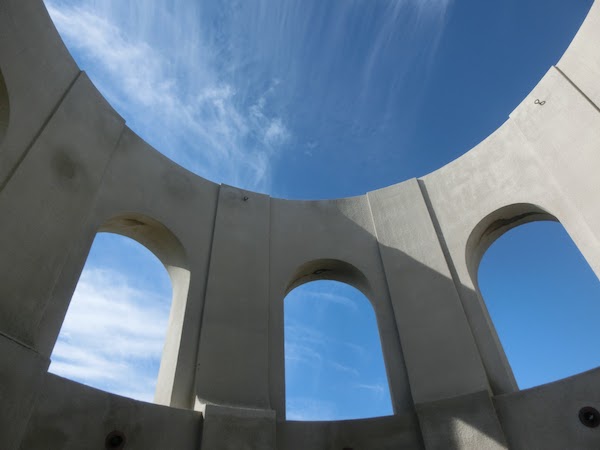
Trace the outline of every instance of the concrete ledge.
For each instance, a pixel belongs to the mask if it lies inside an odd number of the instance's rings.
[[[206,405],[202,442],[202,449],[213,450],[274,450],[276,446],[276,416],[275,411],[269,410],[237,408],[212,405]]]
[[[157,405],[127,398],[104,392],[48,373],[44,386],[44,391],[32,416],[20,450],[41,450],[58,449],[65,450],[104,449],[106,435],[114,431],[122,432],[125,438],[125,449],[162,450],[198,450],[202,425],[202,417],[200,413]]]
[[[562,380],[509,394],[494,397],[494,403],[511,449],[529,450],[534,449],[554,450],[571,449],[600,449],[600,427],[588,428],[581,423],[578,416],[581,407],[590,406],[600,410],[600,367]]]
[[[507,445],[490,397],[487,390],[463,396],[416,405],[426,450],[432,450],[470,449],[475,450],[508,449]]]

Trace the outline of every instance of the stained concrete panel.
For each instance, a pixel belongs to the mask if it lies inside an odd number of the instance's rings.
[[[0,225],[0,246],[5,257],[0,260],[0,270],[6,281],[0,284],[0,296],[4,301],[0,308],[0,330],[28,344],[36,345],[36,330],[42,318],[50,292],[68,253],[72,241],[78,237],[83,223],[93,203],[105,169],[123,130],[124,122],[105,101],[86,76],[81,75],[5,188],[0,193],[0,210],[4,211]]]
[[[29,149],[67,92],[79,73],[79,69],[60,38],[45,8],[42,0],[3,0],[0,4],[0,70],[4,77],[10,101],[10,117],[9,126],[4,141],[0,140],[0,191]]]

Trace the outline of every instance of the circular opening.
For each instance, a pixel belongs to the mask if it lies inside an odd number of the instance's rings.
[[[582,408],[579,412],[579,419],[583,425],[587,427],[594,428],[598,427],[600,424],[600,414],[597,409],[588,406]]]
[[[105,448],[108,450],[117,450],[124,449],[126,442],[125,436],[122,432],[114,430],[106,436],[105,443]]]

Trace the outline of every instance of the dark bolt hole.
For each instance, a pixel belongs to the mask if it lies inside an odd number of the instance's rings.
[[[582,408],[579,412],[579,419],[583,425],[592,428],[598,427],[600,424],[600,412],[594,408],[589,406]]]
[[[110,450],[119,449],[123,449],[125,445],[125,437],[123,433],[119,431],[113,431],[106,436],[105,443],[105,448]]]

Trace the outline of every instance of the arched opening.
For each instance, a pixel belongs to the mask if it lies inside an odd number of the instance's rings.
[[[8,92],[2,72],[0,71],[0,145],[2,144],[8,128],[9,116],[9,101]]]
[[[494,221],[501,226],[491,232],[496,234],[491,244],[485,243],[486,249],[476,274],[477,283],[518,384],[521,389],[547,383],[600,366],[600,352],[591,333],[596,329],[600,310],[600,284],[597,278],[561,224],[556,221],[548,221],[519,224],[519,220],[503,222]],[[521,223],[530,222],[525,216],[517,214],[521,219]],[[537,218],[555,218],[538,214]]]
[[[289,291],[284,302],[285,375],[286,416],[288,420],[341,420],[381,416],[393,414],[389,388],[375,312],[371,303],[363,293],[349,285],[338,281],[320,280],[307,282]]]
[[[190,386],[175,381],[184,315],[186,308],[190,279],[186,253],[178,238],[166,227],[154,219],[141,214],[130,213],[113,217],[101,226],[92,245],[54,348],[50,370],[59,375],[111,392],[147,401],[154,399],[155,403],[180,406],[191,402]],[[91,310],[97,312],[90,317]]]
[[[105,391],[144,401],[153,401],[171,304],[172,290],[169,276],[162,263],[145,247],[132,239],[112,233],[98,233],[93,244],[76,288],[51,357],[50,372]]]

